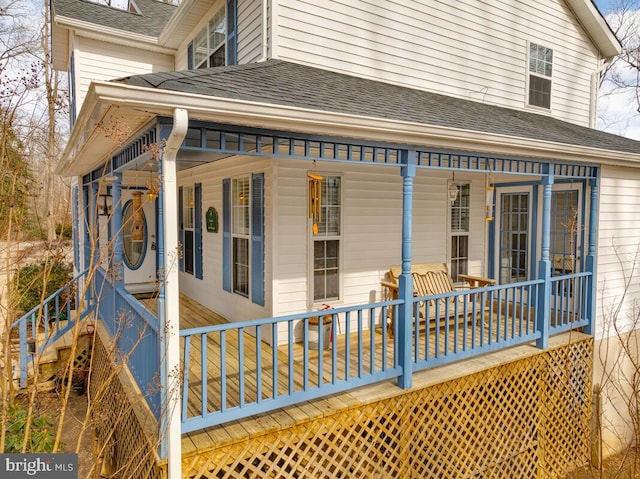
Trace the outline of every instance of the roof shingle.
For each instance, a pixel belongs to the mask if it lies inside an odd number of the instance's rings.
[[[270,60],[265,62],[207,69],[139,75],[113,80],[130,85],[234,99],[403,121],[539,140],[640,154],[640,142],[616,135],[580,126],[545,115],[501,107],[357,77],[279,60]]]
[[[141,13],[133,13],[93,2],[88,0],[52,0],[54,15],[79,20],[98,25],[140,34],[157,37],[160,33],[175,11],[177,7],[158,0],[133,0]]]

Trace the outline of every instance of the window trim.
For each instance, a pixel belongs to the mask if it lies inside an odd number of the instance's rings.
[[[251,233],[252,217],[252,194],[251,175],[244,175],[231,178],[231,228],[230,232],[231,244],[231,284],[232,292],[239,295],[247,298],[251,298],[252,289],[251,284],[252,264],[251,260],[252,256]],[[246,260],[247,258],[246,294],[237,288],[236,271],[235,238],[246,241],[247,247]],[[248,216],[247,233],[239,233],[235,231],[235,217],[237,208],[245,209]],[[237,205],[235,192],[239,181],[245,181],[247,186],[247,195],[245,201],[246,205]]]
[[[217,65],[220,66],[237,65],[237,0],[225,0],[223,4],[212,12],[204,24],[195,34],[187,45],[187,69],[212,68],[211,61],[215,54],[221,51],[224,55],[224,65]],[[211,35],[210,27],[212,21],[221,11],[223,14],[220,24],[224,26],[224,40],[213,49],[210,47]],[[206,39],[206,56],[201,62],[196,62],[195,56],[197,47],[195,41],[203,32]]]
[[[146,259],[148,238],[148,225],[146,215],[144,211],[144,204],[141,208],[143,223],[143,233],[142,252],[139,260],[135,266],[130,261],[128,257],[124,243],[125,243],[125,226],[127,222],[125,218],[127,209],[133,207],[133,200],[127,200],[122,208],[122,258],[127,268],[132,271],[138,270],[142,265]]]
[[[468,186],[469,196],[468,214],[469,218],[467,231],[465,232],[452,231],[452,214],[454,206],[447,197],[448,208],[447,227],[447,259],[450,273],[455,282],[454,276],[453,262],[454,258],[452,248],[452,240],[454,236],[467,236],[467,269],[461,274],[469,274],[469,258],[470,248],[471,226],[472,184],[471,180],[463,180],[461,181],[455,181],[455,186]],[[460,198],[460,189],[459,191],[457,200]]]
[[[554,60],[554,49],[547,46],[540,42],[529,40],[526,44],[526,77],[525,106],[538,110],[541,112],[551,112],[553,104],[553,89],[554,81],[553,83]],[[549,76],[532,71],[530,63],[531,61],[531,49],[532,45],[550,50],[552,54],[551,67],[551,75]],[[531,76],[541,78],[549,81],[549,107],[534,104],[530,102]]]
[[[307,215],[308,247],[308,286],[307,290],[308,298],[308,304],[310,308],[316,309],[327,303],[336,304],[341,304],[344,299],[344,213],[344,197],[345,191],[344,174],[333,172],[323,172],[313,171],[313,173],[321,175],[324,179],[331,178],[339,178],[340,182],[339,205],[340,210],[339,231],[339,235],[326,235],[318,236],[313,234],[313,220]],[[314,274],[315,270],[314,265],[314,248],[316,239],[326,241],[338,240],[338,296],[334,298],[315,299],[315,293],[314,289],[315,279]],[[307,183],[306,188],[308,193],[309,186],[308,181],[305,176]],[[310,206],[307,205],[307,212]]]

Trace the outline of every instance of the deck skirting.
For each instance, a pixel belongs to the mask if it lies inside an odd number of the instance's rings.
[[[323,478],[332,477],[355,478],[530,478],[561,477],[589,461],[593,340],[590,336],[574,333],[557,336],[548,350],[542,351],[527,345],[424,372],[425,378],[409,391],[403,391],[391,384],[367,387],[350,392],[351,397],[361,397],[361,403],[334,409],[328,409],[320,416],[305,419],[287,409],[275,412],[282,427],[273,427],[273,421],[263,420],[266,428],[260,433],[260,416],[203,431],[198,449],[185,451],[183,438],[183,478]],[[233,430],[242,431],[230,438]]]

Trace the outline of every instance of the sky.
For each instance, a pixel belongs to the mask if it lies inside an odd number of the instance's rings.
[[[638,140],[640,140],[640,114],[637,110],[637,99],[635,98],[634,93],[629,91],[611,94],[601,94],[608,91],[606,83],[602,89],[598,104],[599,108],[597,128],[602,130],[621,135]],[[595,0],[596,4],[605,17],[622,0]],[[637,77],[637,72],[629,71],[625,73],[635,80]],[[636,3],[640,6],[640,1]]]

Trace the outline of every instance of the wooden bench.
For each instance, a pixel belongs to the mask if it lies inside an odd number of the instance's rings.
[[[453,282],[445,263],[424,263],[420,264],[412,264],[411,269],[414,286],[414,296],[419,297],[450,293],[459,290]],[[381,285],[387,289],[388,299],[398,299],[398,279],[402,270],[400,266],[395,266],[390,269]],[[495,280],[471,275],[460,274],[459,278],[467,283],[470,289],[497,284]],[[429,309],[430,323],[435,319],[436,310],[438,310],[441,317],[445,314],[446,308],[445,299],[441,299],[440,307],[436,308],[436,300],[431,300]],[[390,313],[390,323],[391,333],[394,329],[394,322],[393,311]],[[450,315],[455,314],[454,304],[450,304],[448,310]],[[422,304],[420,316],[424,319],[426,306]],[[449,298],[450,302],[456,298]]]

